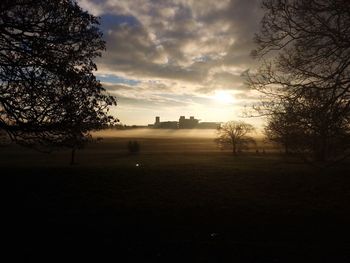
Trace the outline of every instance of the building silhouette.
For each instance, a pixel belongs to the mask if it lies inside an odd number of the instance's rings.
[[[179,121],[179,129],[190,129],[194,128],[198,125],[199,121],[199,120],[194,118],[194,116],[192,116],[188,119],[185,118],[185,116],[180,116]]]
[[[221,123],[219,122],[201,122],[195,127],[198,129],[216,129],[220,127],[221,125]]]
[[[219,122],[199,122],[199,119],[195,119],[194,116],[189,116],[191,117],[187,119],[185,116],[180,116],[179,121],[165,121],[161,122],[159,116],[157,116],[156,115],[154,124],[150,124],[147,126],[151,128],[166,129],[195,129],[193,128],[202,129],[215,129],[219,127],[220,127],[221,123]]]
[[[158,115],[155,119],[155,124],[154,122],[153,128],[171,129],[177,129],[178,127],[178,122],[176,121],[170,121],[160,122],[160,118]],[[152,127],[150,124],[149,127],[151,126]]]

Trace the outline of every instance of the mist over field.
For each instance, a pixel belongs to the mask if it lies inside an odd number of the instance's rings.
[[[151,129],[143,128],[141,129],[136,129],[120,130],[110,129],[94,132],[92,135],[95,137],[113,138],[117,137],[124,138],[205,138],[210,139],[210,138],[214,139],[216,136],[216,129],[181,129],[177,130],[173,129]]]
[[[141,128],[137,128],[133,129],[128,129],[124,130],[110,129],[103,130],[92,133],[93,138],[103,138],[102,142],[98,142],[97,144],[101,144],[100,149],[112,149],[116,152],[127,152],[127,145],[129,141],[137,141],[140,145],[141,149],[141,153],[192,153],[196,154],[205,152],[208,153],[220,152],[224,151],[230,153],[233,149],[228,145],[219,145],[216,140],[218,135],[217,129],[163,129]],[[252,137],[254,137],[254,143],[250,143],[244,150],[246,153],[250,152],[263,151],[272,153],[273,152],[279,152],[281,149],[275,145],[266,141],[263,137],[256,133],[252,133]]]

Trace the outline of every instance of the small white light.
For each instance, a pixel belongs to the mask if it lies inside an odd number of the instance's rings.
[[[139,167],[139,164],[137,162],[136,167]]]
[[[213,238],[219,235],[217,234],[219,233],[212,233],[209,235]]]

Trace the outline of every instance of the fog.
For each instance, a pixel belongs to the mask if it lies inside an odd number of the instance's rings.
[[[216,129],[181,129],[177,130],[171,129],[149,129],[145,128],[143,129],[133,129],[123,130],[109,129],[96,132],[95,131],[92,135],[95,137],[114,138],[112,137],[119,138],[179,138],[183,137],[194,138],[216,138]]]

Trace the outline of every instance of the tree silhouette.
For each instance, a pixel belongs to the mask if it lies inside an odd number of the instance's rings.
[[[271,114],[268,119],[268,123],[265,127],[264,131],[266,136],[270,141],[274,142],[283,146],[286,154],[290,154],[292,152],[296,150],[297,141],[300,140],[300,128],[297,123],[298,119],[298,115],[293,113],[294,109],[292,104],[285,104],[283,109],[279,109],[275,114]]]
[[[261,29],[255,39],[258,48],[252,54],[263,61],[257,73],[248,75],[248,82],[250,86],[263,94],[263,102],[256,108],[260,114],[270,116],[268,127],[273,128],[277,121],[293,119],[294,125],[298,127],[298,141],[292,145],[307,153],[311,153],[315,159],[322,161],[343,156],[349,147],[350,125],[349,127],[350,113],[350,33],[349,28],[350,24],[349,1],[329,0],[278,0],[264,0],[263,5],[265,15],[261,22]],[[339,144],[340,137],[343,143]]]
[[[235,155],[248,145],[247,144],[254,142],[253,138],[248,136],[248,134],[254,131],[254,127],[251,125],[243,122],[229,121],[220,126],[217,130],[217,135],[216,142],[220,145],[224,147],[229,145],[232,150],[232,154]]]
[[[101,128],[116,120],[108,114],[108,107],[116,104],[115,98],[105,93],[104,89],[92,73],[97,68],[92,59],[100,56],[105,47],[102,35],[98,28],[98,19],[84,11],[72,0],[40,0],[36,1],[28,0],[2,0],[0,6],[0,129],[5,130],[12,140],[24,145],[43,149],[48,147],[63,146],[73,147],[82,142],[90,130]]]

